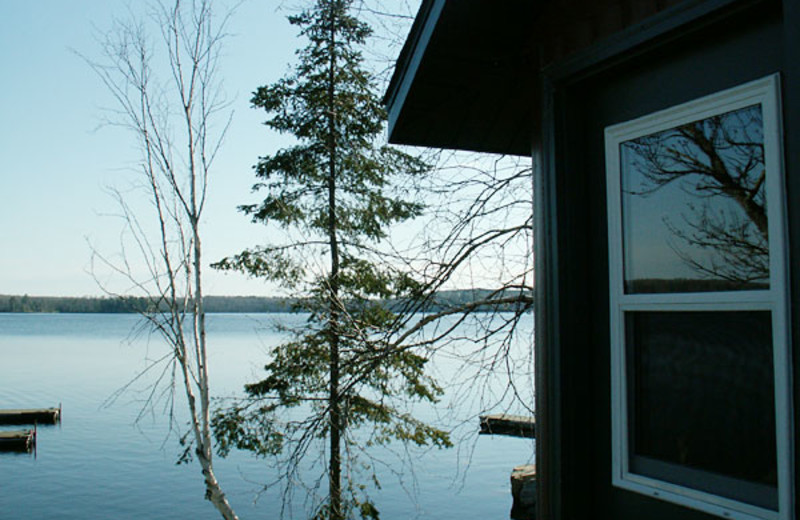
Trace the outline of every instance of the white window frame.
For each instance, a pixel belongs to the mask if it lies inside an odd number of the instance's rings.
[[[612,446],[612,482],[615,486],[727,518],[746,520],[788,520],[794,518],[793,479],[793,436],[789,340],[786,244],[781,112],[779,76],[775,74],[758,80],[630,121],[606,127],[605,134],[609,250]],[[625,317],[626,311],[680,311],[698,311],[767,310],[771,312],[772,320],[778,486],[778,512],[769,510],[713,494],[633,473],[629,468]],[[624,294],[624,281],[620,145],[626,141],[757,104],[761,104],[764,129],[770,276],[768,290],[646,294]]]

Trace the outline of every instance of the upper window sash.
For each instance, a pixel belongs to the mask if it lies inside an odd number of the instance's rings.
[[[606,129],[607,167],[607,184],[608,195],[611,291],[623,298],[640,294],[680,294],[706,292],[715,293],[712,300],[752,298],[763,301],[776,299],[772,289],[785,293],[785,234],[782,223],[783,208],[782,163],[780,131],[767,131],[758,136],[746,123],[757,114],[764,129],[779,129],[778,80],[776,75],[746,85]],[[730,135],[731,140],[752,138],[762,143],[763,155],[759,166],[756,153],[749,171],[742,163],[748,148],[742,145],[739,156],[724,149],[719,154],[733,176],[745,169],[743,187],[759,187],[756,200],[765,210],[766,228],[752,223],[738,202],[722,192],[730,188],[713,181],[711,177],[690,174],[669,176],[670,171],[679,170],[681,165],[670,164],[669,153],[658,155],[658,147],[669,150],[670,138],[675,145],[677,129],[709,120],[717,120],[731,114],[730,121],[720,123],[719,131],[736,130],[734,123],[743,121],[740,135]],[[726,219],[739,222],[741,226],[731,225],[731,229],[750,236],[753,247],[766,246],[770,254],[762,255],[767,278],[746,284],[726,283],[722,276],[716,278],[690,266],[688,260],[712,269],[714,265],[726,276],[724,255],[714,253],[713,245],[697,246],[698,224],[705,218],[711,228]],[[682,155],[686,162],[709,163],[710,159],[699,151],[679,143],[671,149]],[[644,154],[649,152],[663,162],[664,176],[646,178]],[[756,277],[754,269],[739,269],[741,276]],[[621,174],[627,172],[636,178],[626,186]],[[776,172],[759,179],[765,165]],[[740,289],[748,289],[756,295],[744,296]],[[654,286],[637,291],[636,285]],[[709,135],[714,129],[705,128]]]

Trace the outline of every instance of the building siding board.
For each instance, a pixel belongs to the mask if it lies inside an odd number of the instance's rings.
[[[784,65],[782,70],[784,146],[788,224],[789,265],[793,267],[790,271],[790,292],[789,321],[793,324],[800,324],[800,268],[800,223],[800,154],[800,3],[795,0],[784,0],[782,4],[784,17],[783,38]],[[800,466],[800,425],[797,420],[800,415],[800,358],[800,333],[796,328],[792,332],[791,342],[794,354],[793,372],[795,423],[794,427],[795,461],[795,497],[800,496],[800,480],[797,476],[797,470]]]
[[[562,466],[561,447],[561,386],[559,318],[557,284],[558,278],[558,248],[552,246],[558,235],[558,220],[549,217],[556,213],[556,203],[555,174],[557,167],[554,160],[556,148],[555,138],[557,125],[555,109],[557,93],[550,79],[542,76],[540,89],[542,107],[541,116],[542,132],[535,140],[532,148],[534,204],[535,220],[534,226],[535,298],[538,303],[535,315],[535,339],[536,417],[540,425],[537,437],[537,472],[539,480],[537,491],[537,512],[541,519],[561,519],[561,470]]]

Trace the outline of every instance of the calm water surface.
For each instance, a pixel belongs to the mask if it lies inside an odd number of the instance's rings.
[[[134,382],[121,395],[116,392],[165,351],[159,338],[134,333],[139,319],[132,315],[0,314],[0,408],[33,408],[63,405],[63,420],[60,426],[40,428],[36,455],[0,453],[0,520],[77,519],[218,519],[214,509],[203,497],[202,479],[197,464],[175,465],[180,452],[176,434],[169,435],[169,423],[161,412],[169,401],[165,399],[136,422],[158,371]],[[372,493],[383,519],[434,518],[469,520],[507,519],[511,503],[508,479],[512,466],[532,461],[533,443],[522,439],[484,436],[464,442],[459,449],[428,452],[417,459],[413,475],[404,470],[404,482],[386,474],[381,491]],[[212,360],[214,393],[228,396],[259,375],[267,349],[281,339],[269,326],[275,319],[302,320],[298,315],[229,315],[210,315],[209,338],[213,349]],[[277,493],[256,494],[275,474],[269,462],[236,452],[226,459],[215,459],[218,477],[241,518],[278,518],[281,500]],[[412,499],[407,492],[416,482],[417,491]],[[301,520],[301,513],[286,515]]]

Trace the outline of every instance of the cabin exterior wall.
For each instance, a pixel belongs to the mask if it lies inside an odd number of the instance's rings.
[[[681,0],[559,0],[546,4],[542,11],[535,32],[535,41],[540,44],[542,65],[547,67],[575,53],[590,47],[596,43],[602,41],[627,28],[645,21],[655,15],[681,3]]]
[[[611,485],[612,464],[608,249],[604,128],[774,74],[779,74],[782,88],[784,164],[790,300],[789,324],[800,323],[800,276],[792,266],[800,265],[800,184],[800,90],[800,9],[795,2],[753,1],[562,1],[549,3],[537,20],[541,61],[539,71],[542,132],[534,137],[532,146],[536,216],[537,467],[540,475],[539,518],[549,520],[596,518],[709,520],[718,516]],[[793,495],[797,496],[797,453],[793,448]],[[798,385],[792,382],[794,405],[791,423],[797,415]],[[799,352],[798,332],[791,330],[791,352]],[[791,373],[797,381],[798,356],[793,356]]]
[[[396,118],[393,136],[398,143],[522,155],[529,136],[533,161],[536,282],[535,344],[538,499],[538,520],[576,520],[589,519],[708,520],[719,518],[786,520],[795,518],[799,463],[796,421],[800,397],[800,299],[800,199],[800,0],[518,0],[504,5],[512,15],[500,14],[495,1],[425,0],[403,54],[424,64],[416,69],[403,60],[389,92],[409,92],[407,97],[390,96]],[[609,257],[611,236],[607,200],[619,195],[607,194],[606,157],[615,155],[605,144],[605,129],[712,95],[763,80],[781,85],[777,96],[779,126],[770,126],[782,144],[783,176],[776,185],[786,204],[778,237],[770,232],[769,241],[780,241],[788,278],[776,278],[788,297],[768,309],[783,320],[771,329],[789,331],[781,353],[773,358],[774,369],[787,373],[781,383],[772,380],[784,402],[774,408],[782,423],[778,436],[784,439],[778,466],[784,475],[779,485],[783,501],[778,514],[761,511],[753,516],[731,507],[729,512],[620,485],[617,472],[619,427],[619,353],[625,342],[611,337],[625,319],[611,298],[609,266],[623,263]],[[459,91],[454,110],[437,110]],[[732,297],[725,297],[729,308],[745,309]],[[442,73],[439,61],[459,65]],[[427,16],[437,7],[443,15],[438,20]],[[518,20],[530,19],[529,34]],[[431,36],[424,45],[417,45],[424,34]]]

